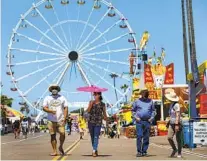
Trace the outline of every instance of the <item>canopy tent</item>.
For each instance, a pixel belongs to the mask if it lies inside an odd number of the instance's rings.
[[[7,106],[6,109],[6,113],[7,117],[22,117],[25,115],[21,113],[21,112],[11,108]]]

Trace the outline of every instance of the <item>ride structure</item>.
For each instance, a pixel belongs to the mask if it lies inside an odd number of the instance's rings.
[[[23,100],[31,107],[39,112],[38,120],[43,111],[37,107],[48,93],[48,86],[53,83],[59,84],[64,95],[71,101],[71,98],[74,102],[81,101],[86,102],[90,96],[76,91],[76,88],[83,85],[96,85],[100,84],[104,87],[109,89],[109,93],[116,89],[118,96],[118,101],[110,95],[103,94],[104,99],[111,108],[116,107],[126,96],[131,94],[131,84],[134,77],[139,77],[140,69],[138,69],[141,60],[139,55],[139,51],[135,35],[126,17],[114,6],[106,0],[96,0],[92,1],[82,0],[73,1],[65,0],[58,1],[46,0],[39,0],[30,7],[20,18],[17,24],[13,29],[8,47],[8,52],[7,56],[8,64],[8,68],[7,75],[11,77],[12,81],[12,85],[11,90],[19,93]],[[117,88],[109,79],[109,74],[116,74],[120,84],[127,84],[128,88],[124,92]],[[133,71],[131,71],[130,77],[123,76],[123,71],[127,71],[131,63],[133,63]],[[133,59],[127,62],[131,52],[133,52]],[[33,103],[35,99],[36,104]]]

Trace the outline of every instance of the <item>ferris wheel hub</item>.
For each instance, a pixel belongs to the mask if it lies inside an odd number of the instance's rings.
[[[70,61],[77,61],[78,59],[78,53],[75,51],[71,51],[70,53],[69,51],[68,57]]]

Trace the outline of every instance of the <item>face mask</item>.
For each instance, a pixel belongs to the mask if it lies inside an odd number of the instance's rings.
[[[57,95],[58,94],[58,90],[54,89],[52,91],[52,95]]]

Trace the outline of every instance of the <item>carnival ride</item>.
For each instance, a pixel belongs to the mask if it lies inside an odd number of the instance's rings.
[[[78,92],[75,89],[83,84],[92,85],[100,84],[104,87],[109,89],[109,93],[115,89],[118,93],[119,100],[114,99],[111,95],[103,95],[104,99],[110,107],[115,107],[130,93],[132,78],[137,77],[141,71],[141,65],[144,48],[148,40],[149,36],[148,32],[145,32],[141,41],[140,50],[138,48],[135,33],[132,29],[126,17],[114,6],[106,0],[96,0],[92,1],[78,0],[76,2],[67,0],[39,0],[30,7],[20,18],[12,32],[9,44],[7,57],[8,61],[8,70],[6,74],[11,77],[12,81],[11,91],[19,93],[22,99],[20,105],[27,103],[28,105],[41,113],[41,109],[36,108],[41,104],[43,99],[48,93],[48,86],[52,83],[56,83],[60,85],[63,93],[71,102],[77,98],[82,99],[88,96]],[[123,92],[109,81],[109,74],[116,74],[119,78],[119,84],[127,84],[128,88]],[[123,71],[129,70],[130,65],[130,76],[123,75]],[[130,56],[130,62],[127,60]],[[34,100],[37,103],[33,104]]]

